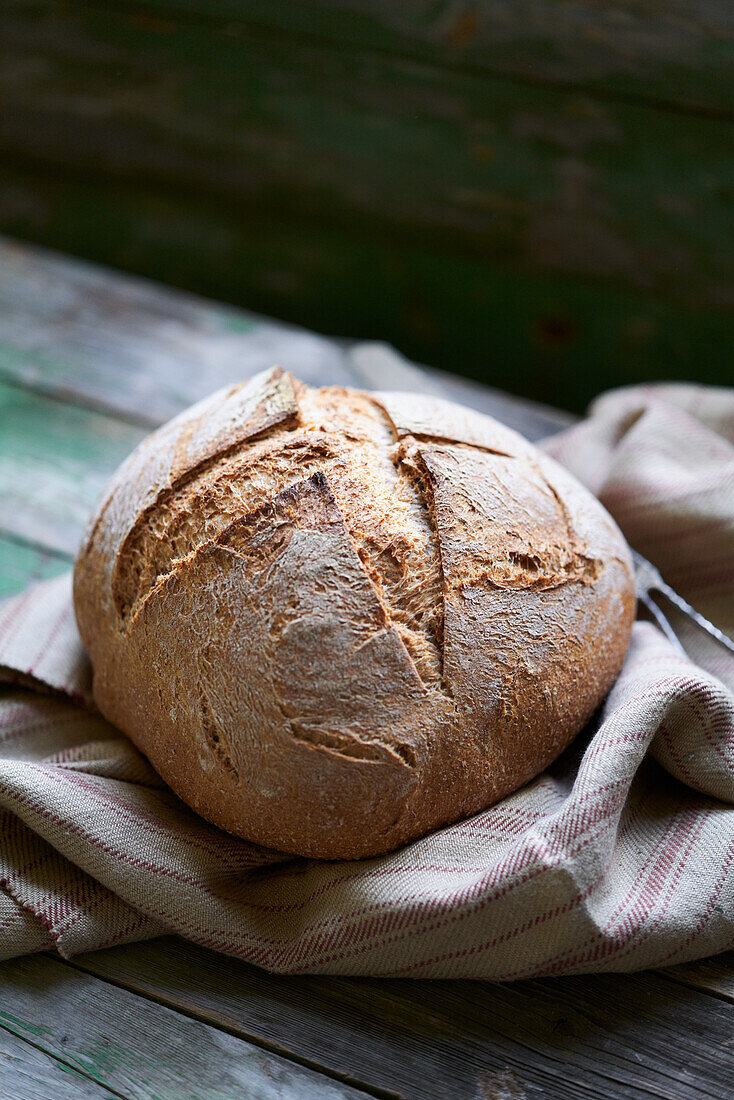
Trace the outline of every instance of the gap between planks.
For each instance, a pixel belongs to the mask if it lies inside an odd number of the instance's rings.
[[[24,1089],[22,1100],[47,1100],[50,1095],[48,1089],[53,1086],[53,1100],[108,1100],[112,1097],[122,1100],[129,1100],[126,1095],[100,1083],[59,1055],[53,1055],[27,1037],[21,1037],[14,1031],[7,1028],[0,1022],[0,1060],[7,1059],[9,1064],[4,1066],[0,1063],[0,1085],[4,1090],[11,1086],[14,1092],[4,1091],[5,1100],[21,1100],[7,1074],[14,1071],[16,1076],[22,1076]],[[31,1072],[40,1074],[40,1078],[32,1083],[40,1085],[39,1091],[30,1091],[28,1064],[30,1062]],[[23,1062],[23,1069],[12,1063]]]
[[[519,983],[387,982],[367,979],[287,978],[271,975],[171,938],[83,957],[66,963],[256,1044],[286,1036],[313,1063],[313,1053],[365,1074],[369,1069],[371,1088],[388,1086],[411,1098],[473,1096],[482,1080],[496,1088],[503,1073],[510,1072],[524,1097],[539,1089],[549,1097],[662,1097],[722,1099],[727,1058],[711,1065],[696,1037],[708,1028],[713,1039],[730,1031],[729,1010],[699,989],[669,998],[656,972]],[[417,1082],[412,1066],[421,1066],[422,1080]],[[670,1081],[678,1081],[678,1092],[670,1093]],[[677,1055],[667,1055],[672,1043]]]
[[[31,550],[41,554],[56,558],[61,562],[71,565],[74,561],[73,556],[65,551],[17,534],[13,531],[4,527],[0,523],[0,539],[18,546],[18,547]]]
[[[51,952],[42,952],[43,956],[82,973],[93,976],[102,982],[127,991],[162,1007],[176,1011],[186,1017],[222,1031],[271,1053],[374,1097],[378,1100],[404,1100],[399,1092],[375,1086],[358,1078],[351,1074],[344,1073],[298,1054],[288,1047],[243,1028],[233,1026],[217,1020],[210,1014],[184,1001],[177,1001],[164,995],[158,995],[146,987],[115,978],[111,975],[73,959],[65,959]]]
[[[332,1075],[266,1051],[242,1038],[176,1011],[76,968],[71,968],[52,955],[35,955],[6,961],[0,971],[2,994],[0,1027],[73,1071],[97,1083],[124,1100],[148,1100],[152,1095],[168,1100],[183,1096],[198,1100],[236,1100],[243,1095],[271,1096],[287,1100],[322,1100],[357,1100],[366,1092],[335,1079]]]
[[[45,384],[38,380],[29,381],[16,373],[0,367],[0,381],[4,386],[37,396],[62,405],[69,406],[125,423],[136,428],[141,428],[149,432],[159,427],[162,423],[158,418],[136,413],[105,402],[82,391],[62,385]]]
[[[302,45],[305,40],[313,46],[337,50],[350,50],[359,61],[394,60],[425,68],[426,72],[460,74],[500,81],[512,86],[583,95],[601,101],[648,108],[673,115],[686,115],[728,121],[734,120],[734,109],[691,100],[674,100],[661,95],[632,92],[587,81],[560,77],[540,76],[530,72],[512,72],[502,67],[474,62],[470,57],[449,53],[450,62],[444,63],[435,55],[408,48],[405,42],[400,48],[372,43],[366,45],[325,32],[314,31],[314,22],[320,29],[325,26],[325,20],[316,20],[291,32],[281,25],[269,25],[255,19],[223,13],[179,8],[165,12],[163,17],[182,25],[211,28],[214,33],[232,34],[234,28],[256,41]],[[129,0],[124,0],[119,10],[150,15],[150,6]],[[87,6],[104,11],[109,10],[109,5],[94,0]]]
[[[717,998],[734,1005],[734,955],[729,953],[724,956],[715,956],[677,967],[656,971],[660,977]]]

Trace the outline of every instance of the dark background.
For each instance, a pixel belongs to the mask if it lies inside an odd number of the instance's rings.
[[[417,360],[462,373],[503,388],[580,412],[595,393],[616,384],[666,378],[731,383],[730,352],[734,328],[734,7],[729,0],[615,0],[481,0],[475,4],[449,0],[109,0],[90,3],[2,0],[0,46],[0,230],[339,336],[384,338]]]

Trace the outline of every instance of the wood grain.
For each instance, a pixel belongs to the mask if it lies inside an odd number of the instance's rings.
[[[91,180],[47,168],[14,167],[7,161],[0,177],[0,229],[88,258],[108,263],[213,297],[242,303],[308,325],[320,331],[386,339],[415,360],[471,375],[483,383],[580,412],[603,389],[642,380],[675,379],[714,383],[730,380],[734,317],[730,311],[671,302],[658,295],[608,286],[602,281],[556,274],[529,274],[433,241],[431,232],[416,241],[378,226],[326,226],[313,219],[271,212],[247,213],[213,199],[179,193],[176,189],[101,177]]]
[[[0,378],[147,427],[154,427],[218,388],[238,382],[278,363],[311,385],[348,385],[430,392],[456,399],[512,423],[534,439],[565,427],[573,418],[555,409],[541,407],[445,373],[426,371],[398,358],[387,349],[358,344],[347,345],[264,318],[36,248],[0,239]]]
[[[21,591],[31,583],[56,576],[69,568],[71,563],[69,558],[43,548],[33,546],[21,540],[0,536],[0,599],[7,597]],[[0,497],[4,494],[0,486]]]
[[[664,972],[667,978],[696,989],[711,993],[734,1005],[734,951],[726,954],[684,965],[670,968]]]
[[[189,16],[181,4],[163,17],[144,8],[9,0],[0,52],[0,87],[6,107],[0,120],[0,146],[7,168],[0,191],[1,227],[328,331],[387,338],[414,357],[580,409],[594,390],[637,377],[698,375],[701,381],[725,381],[732,371],[725,353],[734,331],[734,251],[731,247],[734,182],[734,119],[630,102],[568,86],[535,86],[476,70],[410,59],[389,50],[334,44],[330,36],[274,34],[261,15],[242,21]],[[577,15],[590,35],[618,17],[579,0]],[[660,17],[696,39],[695,20],[684,29],[678,7]],[[650,5],[628,1],[628,15],[644,24]],[[725,49],[712,81],[728,70]],[[557,4],[561,24],[573,5]]]
[[[154,427],[215,390],[277,364],[293,370],[308,384],[354,385],[355,377],[340,346],[317,335],[148,282],[6,241],[0,241],[0,377],[22,382],[37,391],[91,405],[143,426]]]
[[[509,76],[520,81],[581,85],[606,94],[666,102],[682,109],[731,111],[734,100],[734,17],[728,0],[668,0],[663,6],[652,0],[567,0],[561,3],[544,0],[462,0],[415,0],[397,5],[389,0],[317,0],[306,5],[296,0],[189,0],[184,4],[179,0],[124,0],[125,6],[161,23],[184,16],[264,27],[273,32],[317,39],[330,43],[386,51],[450,67],[462,67]]]
[[[0,972],[0,1028],[26,1039],[70,1069],[131,1100],[180,1100],[237,1100],[246,1095],[298,1100],[356,1100],[363,1092],[247,1043],[234,1036],[84,974],[49,957],[35,956],[4,963]]]
[[[8,1100],[63,1100],[110,1100],[119,1095],[88,1078],[83,1073],[67,1064],[56,1060],[11,1032],[4,1030],[0,1024],[0,1094]]]
[[[330,223],[357,218],[403,234],[424,234],[529,272],[563,271],[666,294],[684,302],[703,301],[729,308],[734,304],[734,263],[729,236],[734,170],[734,120],[682,115],[647,106],[596,99],[578,91],[525,86],[492,77],[405,62],[398,57],[333,49],[315,42],[214,25],[206,35],[198,23],[171,20],[152,33],[147,21],[116,7],[72,7],[53,0],[10,0],[6,7],[0,56],[0,88],[6,108],[0,119],[0,144],[6,155],[93,175],[162,183],[266,214],[292,211]]]
[[[598,975],[593,978],[561,978],[504,985],[464,982],[422,982],[313,978],[282,978],[170,938],[76,958],[72,964],[210,1023],[320,1063],[341,1074],[360,1074],[358,1079],[416,1100],[453,1100],[458,1097],[509,1096],[579,1100],[583,1097],[665,1097],[669,1100],[729,1096],[734,1075],[734,1051],[728,1041],[734,1021],[734,1007],[654,974]]]
[[[0,533],[15,535],[41,547],[74,555],[86,520],[106,480],[146,433],[141,429],[116,419],[17,387],[0,383]]]

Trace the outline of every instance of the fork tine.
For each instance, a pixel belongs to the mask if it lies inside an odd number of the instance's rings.
[[[734,641],[698,612],[668,584],[663,579],[656,567],[635,550],[630,549],[635,567],[635,578],[638,600],[646,607],[665,634],[679,649],[683,648],[672,626],[649,593],[654,592],[664,597],[691,621],[729,651],[734,653]]]

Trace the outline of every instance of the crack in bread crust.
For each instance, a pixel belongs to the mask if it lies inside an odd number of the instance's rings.
[[[402,434],[401,438],[407,442],[411,440],[421,444],[442,445],[449,445],[454,448],[480,452],[510,459],[518,457],[506,451],[487,445],[458,441],[445,435],[423,432],[410,432]]]
[[[405,471],[396,452],[394,425],[382,407],[367,394],[334,388],[298,394],[302,417],[333,437],[343,433],[349,445],[342,458],[324,469],[338,506],[365,569],[377,592],[392,627],[396,630],[423,684],[440,689],[442,671],[441,621],[443,608],[438,543],[422,493]]]
[[[240,571],[235,591],[241,591],[241,578],[247,578],[246,604],[238,605],[240,615],[256,614],[250,626],[269,673],[273,698],[292,737],[337,755],[360,761],[415,767],[420,753],[409,741],[392,736],[397,713],[391,701],[388,715],[370,690],[365,694],[360,670],[361,652],[367,648],[384,669],[399,673],[416,691],[419,679],[371,579],[365,571],[327,479],[319,471],[306,480],[295,484],[251,513],[234,521],[220,536],[195,550],[189,560],[191,577],[218,576],[224,580],[223,591],[233,591],[225,575],[233,568]],[[199,655],[197,681],[204,739],[212,753],[232,772],[231,754],[211,702],[205,697],[204,686],[216,677],[218,639],[205,644]],[[323,687],[338,680],[333,657],[343,657],[343,683],[354,689],[337,691],[338,705]],[[174,583],[175,572],[161,581],[162,586]],[[322,641],[316,650],[312,648],[314,637]],[[301,669],[294,682],[290,672]]]
[[[298,391],[299,422],[272,429],[264,437],[244,442],[181,479],[163,494],[136,520],[118,555],[112,589],[123,631],[135,620],[139,607],[165,578],[200,545],[217,539],[234,520],[253,511],[297,481],[321,472],[328,481],[362,564],[424,684],[440,686],[442,671],[441,627],[443,604],[437,539],[420,487],[395,454],[393,425],[382,408],[366,395],[336,388],[311,391],[301,386]]]
[[[384,609],[386,619],[399,636],[423,684],[449,695],[444,679],[444,622],[447,588],[453,591],[477,584],[498,588],[543,590],[574,582],[595,583],[600,565],[586,555],[575,534],[562,498],[539,470],[535,471],[554,499],[567,532],[563,545],[555,539],[531,546],[511,538],[501,554],[488,546],[465,560],[462,570],[453,569],[451,584],[445,575],[429,458],[431,447],[457,454],[493,455],[514,465],[515,459],[496,449],[473,444],[445,443],[442,436],[399,434],[384,406],[366,394],[334,387],[314,391],[296,383],[297,414],[225,450],[185,473],[137,518],[118,553],[112,590],[123,631],[132,625],[142,604],[196,549],[219,538],[236,520],[261,508],[295,482],[319,474],[326,477],[355,549]]]
[[[233,761],[230,747],[224,733],[215,717],[210,700],[206,692],[200,686],[199,691],[202,730],[207,744],[216,759],[232,776],[236,783],[240,782],[239,772]]]
[[[102,715],[132,738],[172,788],[204,818],[250,841],[311,858],[352,859],[375,856],[490,806],[528,781],[561,752],[599,704],[621,667],[635,609],[631,566],[621,534],[599,504],[563,469],[492,419],[428,397],[307,388],[271,370],[235,392],[221,390],[147,439],[116,474],[75,567],[74,607],[94,672],[94,699]]]
[[[435,556],[435,577],[433,597],[434,607],[430,625],[435,641],[436,650],[440,658],[440,672],[439,685],[442,692],[450,697],[451,691],[444,679],[445,580],[440,545],[440,541],[431,486],[424,464],[420,460],[417,445],[411,436],[400,439],[394,450],[394,459],[400,474],[411,486],[416,497],[421,503],[427,523],[430,529]]]
[[[521,472],[514,459],[473,448],[445,445],[431,449],[405,440],[409,455],[423,478],[439,537],[444,573],[443,587],[445,595],[479,585],[498,589],[543,591],[574,583],[595,584],[604,568],[601,562],[589,554],[587,545],[576,533],[568,510],[556,489],[537,465],[531,464],[532,477]],[[450,506],[437,507],[436,494],[445,494],[445,485],[450,485]],[[467,475],[467,485],[460,484],[459,475]],[[450,560],[443,563],[443,552],[448,552]]]
[[[325,749],[351,759],[367,762],[383,762],[387,751],[395,751],[395,746],[386,746],[365,741],[347,735],[340,729],[331,729],[321,724],[301,722],[295,719],[288,719],[291,734],[296,740]]]
[[[239,444],[237,448],[206,463],[204,468],[191,471],[170,488],[165,490],[145,512],[141,514],[126,538],[118,555],[113,582],[113,596],[118,613],[123,620],[131,618],[139,604],[155,586],[159,579],[169,573],[177,561],[185,558],[196,546],[215,538],[235,519],[251,511],[269,495],[260,485],[247,489],[247,473],[270,453],[281,454],[289,464],[287,471],[279,470],[279,481],[298,479],[305,460],[310,467],[329,452],[326,441],[313,441],[306,448],[296,430],[280,427],[265,436]]]

